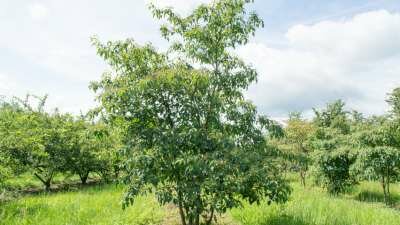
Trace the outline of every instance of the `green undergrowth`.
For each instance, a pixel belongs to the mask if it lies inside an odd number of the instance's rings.
[[[122,210],[121,202],[123,187],[112,184],[92,186],[74,191],[66,191],[54,193],[43,193],[35,195],[29,195],[4,203],[0,207],[0,224],[15,225],[33,224],[54,225],[74,225],[105,224],[156,225],[174,225],[179,223],[178,214],[175,207],[171,205],[160,207],[152,195],[138,197],[132,207]],[[314,187],[304,188],[294,181],[293,186],[294,190],[290,200],[284,205],[262,203],[258,205],[251,205],[245,204],[243,208],[233,209],[220,219],[221,224],[230,225],[355,225],[398,225],[400,220],[400,211],[396,209],[396,203],[399,198],[400,189],[399,185],[392,185],[392,192],[394,205],[391,207],[384,205],[379,184],[372,182],[365,182],[356,187],[347,194],[339,196],[331,196],[322,189]]]
[[[398,225],[400,220],[400,211],[386,206],[381,201],[369,202],[361,201],[358,196],[362,193],[368,190],[374,193],[380,193],[375,184],[371,183],[363,183],[353,191],[343,196],[333,196],[329,195],[323,190],[319,188],[305,188],[301,187],[297,184],[294,185],[294,191],[289,202],[283,205],[274,204],[270,205],[263,203],[259,205],[245,205],[244,208],[231,210],[231,215],[235,220],[240,222],[244,225]],[[399,190],[398,185],[393,190]]]
[[[99,186],[91,187],[80,191],[49,194],[43,194],[32,196],[27,196],[17,200],[3,204],[0,210],[0,224],[15,225],[33,224],[48,225],[68,224],[72,225],[95,224],[103,225],[114,224],[124,224],[145,225],[160,224],[165,212],[158,205],[153,196],[141,196],[137,198],[133,206],[122,211],[120,199],[121,200],[122,187],[111,185],[101,185]]]

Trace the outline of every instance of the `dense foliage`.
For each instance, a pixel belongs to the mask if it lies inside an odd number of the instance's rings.
[[[29,95],[24,99],[0,99],[0,189],[11,178],[25,173],[33,176],[42,183],[46,191],[50,191],[56,174],[75,175],[84,185],[92,175],[107,181],[122,181],[126,188],[122,207],[132,206],[139,195],[152,191],[161,205],[173,204],[177,207],[182,225],[210,224],[216,220],[216,215],[241,206],[256,203],[266,204],[286,202],[291,191],[284,172],[297,172],[305,193],[309,177],[330,194],[336,195],[346,192],[361,181],[378,181],[386,204],[391,204],[393,183],[400,181],[400,88],[394,89],[386,101],[392,109],[385,115],[364,117],[360,112],[347,110],[344,100],[336,100],[319,109],[313,109],[314,117],[304,118],[300,112],[290,113],[287,121],[281,124],[259,114],[255,106],[243,96],[244,91],[257,80],[257,72],[234,54],[236,48],[246,44],[263,22],[256,13],[247,11],[251,0],[219,0],[199,6],[188,16],[178,15],[172,8],[160,9],[150,4],[150,9],[154,17],[164,22],[160,29],[162,36],[170,45],[168,51],[162,53],[150,44],[140,45],[131,39],[102,43],[96,38],[91,39],[98,53],[109,65],[109,71],[105,72],[101,80],[92,83],[90,87],[96,94],[100,106],[87,114],[78,116],[54,110],[48,110],[45,106],[47,96],[41,97]]]
[[[245,100],[242,93],[257,77],[256,71],[231,53],[237,46],[247,43],[248,39],[263,22],[255,13],[248,14],[245,9],[247,1],[220,0],[208,5],[201,5],[186,17],[181,17],[171,9],[158,9],[152,6],[153,15],[168,22],[160,28],[164,38],[172,42],[171,50],[175,55],[157,52],[151,45],[141,46],[131,40],[103,43],[93,39],[99,54],[108,62],[113,72],[106,74],[100,82],[94,82],[92,87],[97,93],[102,106],[101,110],[111,123],[126,129],[124,168],[127,174],[125,182],[129,186],[125,198],[125,206],[131,204],[136,196],[143,191],[154,189],[160,204],[173,203],[178,206],[182,224],[199,224],[201,217],[205,218],[205,223],[210,224],[215,214],[224,212],[228,209],[241,205],[243,199],[253,203],[266,198],[270,201],[285,201],[289,193],[289,188],[281,177],[274,163],[275,150],[268,147],[265,136],[267,126],[272,123],[264,117],[258,116],[254,105]]]
[[[98,172],[105,173],[105,170],[111,170],[109,163],[113,157],[110,156],[116,152],[111,150],[117,146],[117,139],[109,137],[106,126],[99,128],[102,124],[87,121],[81,118],[77,118],[69,114],[65,114],[61,113],[57,110],[50,112],[45,111],[45,105],[46,97],[42,98],[28,95],[26,99],[22,100],[16,98],[10,101],[3,101],[0,110],[0,157],[1,165],[0,169],[2,181],[14,174],[18,174],[24,172],[29,172],[42,182],[46,189],[49,190],[54,176],[58,173],[69,173],[79,175],[83,183],[85,183],[90,172]],[[36,100],[37,104],[31,104]]]
[[[311,154],[312,148],[310,145],[310,138],[314,135],[315,129],[314,125],[302,118],[300,113],[294,112],[289,115],[289,119],[285,128],[285,143],[289,145],[289,152],[287,152],[288,158],[293,162],[294,168],[299,173],[301,182],[303,186],[306,186],[306,180],[307,172],[311,163]]]
[[[318,110],[314,109],[315,115],[312,121],[302,120],[299,113],[291,113],[285,129],[284,139],[279,142],[278,146],[284,154],[291,165],[290,169],[300,172],[301,183],[305,184],[305,174],[310,168],[315,183],[324,187],[332,194],[338,194],[347,190],[359,181],[366,180],[376,180],[380,182],[383,190],[385,202],[390,204],[390,184],[399,180],[400,166],[400,138],[398,104],[400,106],[399,89],[395,89],[389,96],[387,101],[392,108],[389,115],[365,117],[356,111],[345,111],[345,103],[340,100],[327,104],[326,108]]]

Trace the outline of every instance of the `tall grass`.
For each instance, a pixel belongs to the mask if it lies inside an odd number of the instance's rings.
[[[153,196],[139,196],[132,207],[122,210],[120,202],[123,190],[122,186],[108,185],[99,185],[74,191],[48,194],[31,195],[0,205],[0,224],[15,225],[35,224],[44,225],[65,225],[110,224],[153,225],[157,224],[166,225],[172,225],[179,224],[178,214],[175,207],[170,205],[165,207],[160,207]],[[400,211],[386,206],[382,203],[379,184],[372,182],[365,182],[344,196],[330,196],[322,189],[309,187],[305,189],[297,183],[293,183],[294,191],[290,201],[283,205],[262,203],[258,205],[246,205],[242,208],[233,209],[219,221],[226,225],[353,225],[400,225]],[[396,200],[400,191],[400,185],[393,185],[392,192]]]
[[[290,201],[284,205],[279,205],[275,204],[269,205],[265,203],[251,206],[246,204],[244,208],[232,210],[230,213],[233,218],[245,225],[400,225],[400,211],[387,207],[382,203],[368,203],[357,200],[357,195],[372,185],[370,183],[362,185],[354,191],[342,197],[337,197],[326,194],[323,190],[316,188],[303,189],[300,185],[294,185],[294,192]]]
[[[70,192],[51,194],[41,194],[37,196],[31,196],[7,203],[0,207],[0,224],[15,225],[23,225],[27,224],[42,225],[76,225],[97,224],[101,225],[116,224],[146,225],[159,224],[164,216],[164,212],[152,196],[142,196],[137,198],[133,206],[123,211],[120,202],[122,192],[122,188],[114,185],[103,185],[85,189],[77,192]]]

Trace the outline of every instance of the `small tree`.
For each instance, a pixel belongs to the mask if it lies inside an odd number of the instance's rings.
[[[20,108],[18,105],[12,102],[8,102],[3,99],[0,99],[0,189],[7,178],[9,178],[18,167],[13,161],[10,154],[7,150],[11,140],[8,131],[9,126],[11,126],[11,121],[18,120]]]
[[[70,140],[72,129],[68,129],[72,116],[60,114],[57,110],[53,113],[48,113],[44,111],[44,105],[47,97],[41,98],[32,96],[40,102],[36,108],[30,105],[31,96],[28,95],[26,100],[17,100],[18,110],[13,112],[13,118],[7,118],[0,121],[0,132],[2,137],[1,144],[1,149],[5,151],[10,158],[23,168],[28,168],[32,171],[34,176],[40,180],[48,191],[50,188],[51,182],[55,174],[66,169],[67,156],[70,152],[71,148],[71,144]]]
[[[70,140],[73,146],[72,145],[71,151],[68,155],[67,170],[74,174],[77,174],[80,178],[82,184],[86,184],[90,172],[96,171],[99,163],[97,161],[94,152],[97,148],[93,135],[89,131],[89,124],[82,117],[77,120],[72,121],[71,127],[75,131],[71,135]]]
[[[199,225],[202,215],[206,224],[211,224],[216,213],[223,213],[228,209],[240,205],[243,199],[252,203],[267,198],[269,202],[286,200],[290,189],[281,178],[275,164],[272,149],[267,147],[265,129],[269,120],[258,115],[254,106],[244,99],[242,92],[256,79],[257,72],[232,54],[231,50],[239,45],[247,43],[249,37],[263,23],[255,13],[246,14],[245,6],[248,0],[221,0],[208,5],[201,5],[190,15],[186,17],[179,16],[171,9],[157,9],[152,7],[154,15],[159,18],[164,18],[168,23],[161,28],[163,36],[168,40],[174,40],[171,49],[179,59],[170,58],[171,55],[159,53],[150,45],[140,46],[131,40],[102,44],[94,40],[98,52],[112,67],[114,73],[106,75],[100,82],[92,83],[92,88],[97,91],[106,119],[124,130],[125,157],[124,166],[127,175],[124,180],[129,187],[126,193],[124,206],[128,206],[140,192],[154,189],[160,204],[173,203],[178,207],[182,225]]]
[[[400,88],[395,88],[392,92],[388,94],[387,102],[391,107],[391,111],[392,115],[396,118],[400,118]]]
[[[360,170],[358,171],[363,171],[365,175],[375,178],[380,181],[383,190],[385,203],[390,204],[390,183],[396,182],[400,174],[400,151],[392,147],[384,146],[380,146],[378,147],[368,148],[363,150],[359,155],[357,160],[356,167]]]
[[[78,173],[81,178],[82,183],[86,183],[86,181],[90,172],[94,172],[100,175],[103,181],[108,182],[110,179],[112,173],[114,173],[115,178],[118,178],[119,170],[119,158],[118,151],[121,147],[120,146],[118,134],[113,128],[105,125],[102,121],[94,122],[87,121],[84,126],[80,135],[80,147],[75,159],[76,173]]]
[[[351,173],[350,169],[355,160],[355,155],[350,144],[350,123],[348,118],[348,114],[344,109],[344,101],[339,100],[329,104],[328,103],[326,108],[320,111],[314,110],[316,117],[314,118],[314,122],[317,128],[311,141],[314,150],[313,157],[313,164],[318,183],[322,183],[327,189],[329,193],[338,194],[345,191],[345,190],[356,182]]]
[[[338,130],[341,134],[349,134],[350,130],[350,125],[348,117],[349,113],[349,112],[344,109],[345,105],[345,102],[339,99],[340,100],[337,100],[327,104],[325,109],[321,110],[313,109],[315,114],[314,122],[318,127],[331,128]]]
[[[100,123],[96,123],[92,129],[98,147],[98,151],[96,151],[96,158],[99,164],[97,172],[99,172],[103,179],[104,180],[109,182],[111,175],[113,175],[115,181],[119,178],[121,167],[121,152],[122,147],[121,140],[121,135],[116,127],[112,127],[108,126],[102,122],[98,122]]]
[[[351,168],[355,160],[355,156],[352,152],[352,148],[348,144],[345,136],[338,134],[336,130],[328,129],[326,128],[317,130],[316,136],[313,141],[313,147],[315,150],[313,153],[313,163],[316,180],[318,184],[321,184],[326,187],[328,192],[336,195],[343,192],[355,183],[355,180],[351,173]]]
[[[299,172],[302,185],[305,187],[306,185],[306,176],[308,169],[310,161],[310,156],[311,148],[309,145],[309,138],[313,135],[314,129],[313,125],[305,120],[301,118],[301,113],[292,113],[289,115],[289,119],[285,129],[286,137],[286,142],[290,144],[292,160],[295,164]]]
[[[354,134],[356,140],[360,149],[358,155],[356,163],[354,166],[354,170],[357,174],[361,174],[361,177],[378,180],[382,185],[385,203],[389,204],[390,198],[390,183],[398,180],[400,173],[400,153],[399,148],[400,144],[398,136],[398,132],[397,123],[393,120],[384,116],[379,117],[374,117],[369,119],[364,123],[363,128],[359,132]]]

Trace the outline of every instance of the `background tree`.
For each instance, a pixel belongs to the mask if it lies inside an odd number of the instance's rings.
[[[316,124],[317,128],[311,142],[314,150],[313,157],[313,163],[315,175],[317,183],[320,183],[325,186],[330,193],[337,194],[346,190],[347,188],[356,182],[351,174],[350,169],[355,160],[355,156],[349,143],[351,138],[350,134],[350,122],[348,117],[348,113],[344,109],[344,102],[338,99],[337,101],[327,104],[326,108],[319,111],[314,109],[315,114],[314,123]]]
[[[98,145],[96,141],[96,138],[90,130],[90,124],[82,116],[78,120],[72,121],[72,125],[74,132],[71,136],[70,140],[73,144],[71,151],[68,155],[68,159],[67,166],[69,171],[73,174],[77,174],[80,179],[82,184],[86,184],[90,172],[96,172],[100,164],[96,157],[95,152],[98,151]]]
[[[400,173],[400,152],[395,148],[387,146],[378,146],[376,147],[363,149],[360,153],[357,159],[355,166],[357,169],[357,171],[362,171],[362,174],[369,177],[380,181],[382,188],[384,196],[385,203],[388,204],[390,203],[390,184],[398,180]]]
[[[360,126],[357,132],[353,133],[359,149],[357,160],[354,169],[356,174],[361,174],[362,178],[374,179],[380,181],[383,191],[385,203],[390,204],[390,184],[398,180],[400,173],[400,150],[399,115],[400,98],[399,97],[399,89],[394,89],[387,101],[391,107],[391,116],[374,116],[364,121]]]
[[[18,173],[24,171],[22,166],[16,162],[12,156],[10,146],[17,144],[16,139],[14,135],[12,135],[16,133],[10,133],[9,129],[13,127],[18,127],[18,123],[21,119],[22,114],[22,110],[20,106],[17,102],[13,101],[8,101],[3,98],[0,101],[0,188],[5,180],[13,175]]]
[[[391,107],[391,112],[396,118],[400,118],[400,88],[395,88],[389,95],[387,101],[388,103]]]
[[[100,165],[98,172],[99,172],[102,177],[104,181],[109,181],[112,174],[114,180],[117,180],[119,177],[121,169],[121,154],[122,144],[121,140],[122,136],[118,128],[109,126],[103,123],[104,122],[100,122],[95,124],[94,131],[94,135],[99,146],[99,151],[96,152],[96,157]]]
[[[90,149],[94,157],[94,166],[92,172],[98,173],[101,177],[103,181],[108,182],[112,179],[112,175],[114,175],[114,179],[118,179],[120,168],[120,156],[119,152],[122,147],[121,146],[120,134],[119,134],[117,129],[106,125],[103,121],[98,121],[96,122],[92,122],[86,130],[86,138],[83,139],[85,148]]]
[[[344,134],[348,134],[350,131],[350,125],[348,117],[349,113],[349,112],[344,109],[345,103],[345,102],[339,99],[339,100],[334,101],[326,105],[326,109],[321,110],[313,109],[315,114],[314,123],[319,127],[326,128],[330,128],[338,130],[340,133]]]
[[[51,182],[55,174],[58,172],[66,170],[67,155],[70,153],[72,145],[71,139],[71,135],[74,131],[71,126],[73,118],[67,114],[60,114],[57,110],[53,113],[49,113],[44,110],[44,106],[46,101],[47,96],[42,98],[28,95],[25,100],[18,99],[16,103],[18,110],[11,111],[13,118],[6,118],[0,121],[1,137],[2,135],[1,145],[1,149],[6,152],[10,159],[16,162],[22,168],[29,168],[29,171],[44,184],[46,191],[50,189]],[[38,101],[36,108],[30,104],[33,99]]]
[[[309,145],[309,141],[314,132],[314,128],[312,124],[306,120],[302,119],[301,114],[297,112],[290,114],[288,122],[285,128],[286,137],[286,141],[290,146],[291,151],[290,152],[292,160],[294,163],[296,168],[300,175],[300,179],[303,186],[306,186],[306,176],[311,159],[310,158],[311,147]]]
[[[27,109],[20,99],[14,98],[9,102],[2,102],[0,113],[0,142],[1,158],[4,163],[3,171],[7,171],[8,175],[13,174],[9,172],[23,172],[27,168],[30,152],[39,152],[41,147],[38,137],[31,132],[36,123],[33,116]],[[25,100],[28,101],[29,97]]]
[[[131,40],[110,42],[104,45],[94,40],[98,52],[112,67],[113,73],[105,75],[100,82],[93,83],[92,87],[97,93],[107,120],[124,128],[125,159],[124,168],[127,174],[125,181],[129,187],[125,196],[125,206],[129,205],[141,191],[146,191],[149,184],[153,186],[158,200],[163,204],[171,202],[178,206],[182,224],[198,225],[202,215],[206,224],[210,224],[216,213],[223,213],[228,209],[240,205],[243,199],[253,203],[267,198],[269,202],[286,200],[290,189],[281,178],[274,164],[273,150],[267,147],[265,127],[269,120],[258,116],[255,107],[243,98],[242,92],[258,77],[256,71],[234,56],[230,51],[238,46],[246,43],[258,27],[262,26],[262,20],[254,13],[247,13],[245,9],[247,1],[220,0],[208,5],[201,5],[188,16],[182,18],[171,9],[159,9],[151,6],[154,16],[167,20],[167,24],[161,27],[162,35],[173,43],[171,48],[178,56],[177,60],[159,52],[149,45],[141,47]],[[194,61],[198,68],[191,65]]]

